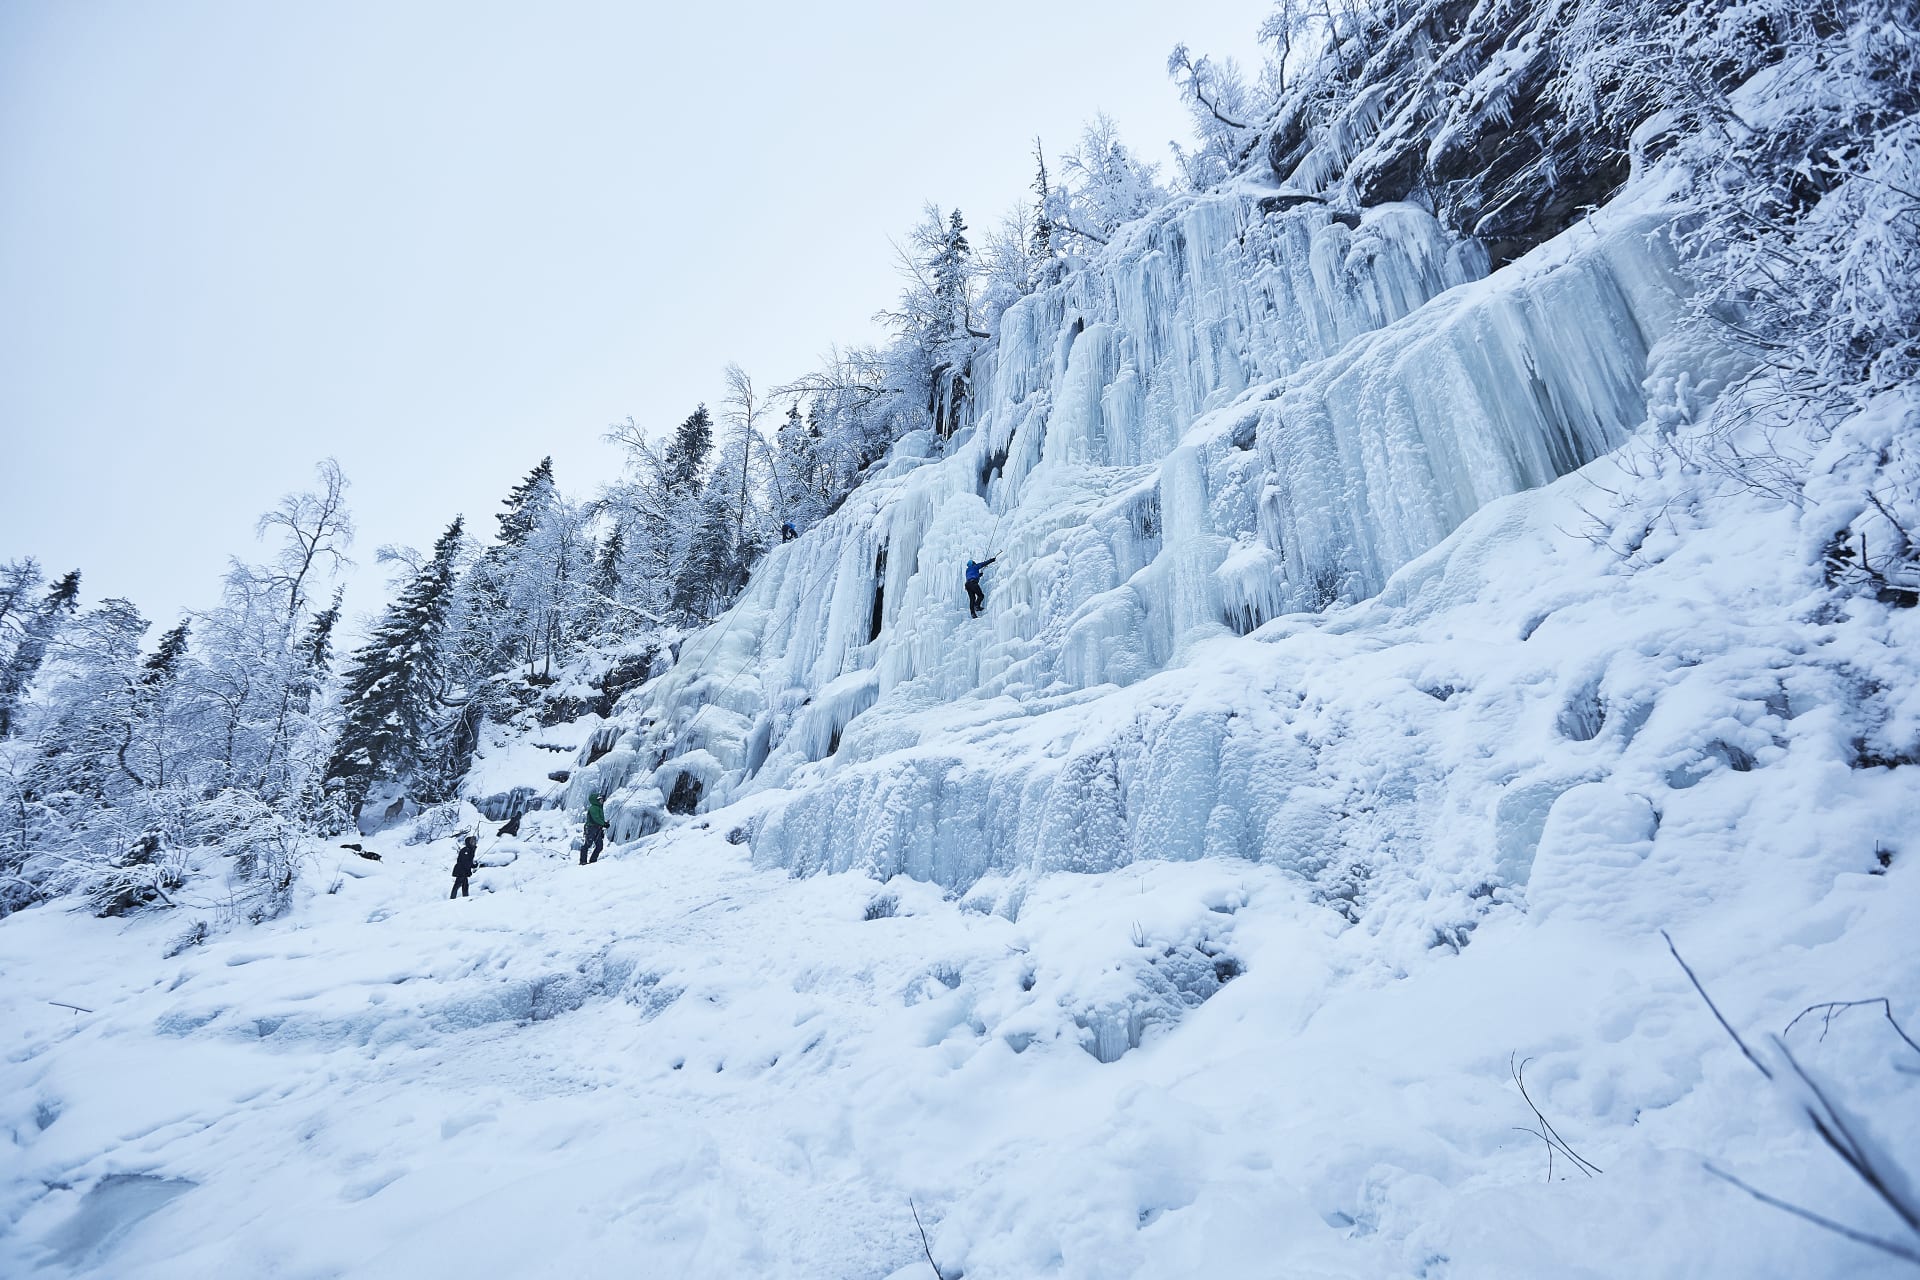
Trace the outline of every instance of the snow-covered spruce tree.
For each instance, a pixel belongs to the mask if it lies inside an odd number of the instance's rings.
[[[180,731],[179,684],[186,662],[186,632],[176,627],[161,650],[143,662],[139,643],[149,624],[129,601],[110,598],[63,627],[51,647],[42,698],[45,708],[33,729],[28,761],[17,799],[33,806],[36,818],[23,843],[8,848],[8,873],[26,898],[79,894],[97,910],[109,914],[165,899],[184,879],[193,796],[187,764],[193,740]]]
[[[550,681],[555,667],[570,657],[595,610],[588,594],[591,560],[594,549],[590,521],[580,505],[556,494],[512,557],[507,600],[513,660],[529,680]]]
[[[507,669],[537,650],[538,642],[531,633],[538,625],[515,606],[529,595],[525,577],[538,571],[524,556],[529,544],[558,500],[550,457],[542,459],[508,494],[498,514],[495,540],[461,578],[450,653],[452,668],[464,676],[479,678]]]
[[[943,240],[932,265],[940,337],[935,341],[939,358],[931,370],[928,407],[936,433],[950,437],[964,422],[970,394],[976,340],[989,336],[974,328],[972,319],[975,264],[960,209],[952,210]]]
[[[537,527],[546,506],[556,495],[551,456],[543,458],[509,493],[498,516],[497,546],[514,549],[523,544]]]
[[[663,482],[670,492],[684,496],[697,488],[704,475],[713,442],[712,420],[706,405],[702,402],[679,426],[666,446]]]
[[[498,516],[498,537],[458,579],[442,654],[442,700],[451,717],[430,758],[431,775],[442,780],[426,789],[444,792],[469,767],[484,721],[505,722],[530,705],[579,644],[593,617],[588,573],[593,549],[590,513],[557,492],[550,458],[543,459],[509,494]]]
[[[714,485],[704,492],[693,512],[689,553],[673,583],[669,606],[672,615],[690,625],[704,622],[720,614],[745,586],[750,565],[743,562],[733,541],[735,527],[733,497],[726,486]]]
[[[808,423],[797,400],[790,408],[787,418],[777,433],[774,478],[779,497],[777,515],[794,525],[797,531],[805,531],[824,517],[835,494],[832,460],[817,419]]]
[[[963,423],[976,340],[985,337],[971,326],[975,265],[959,209],[944,217],[938,206],[929,203],[905,246],[897,246],[898,267],[907,286],[896,309],[881,312],[877,318],[895,330],[896,342],[882,355],[883,385],[892,393],[917,398],[927,417],[912,426],[930,425],[943,435],[950,434]]]
[[[291,711],[303,715],[309,713],[331,670],[334,650],[333,636],[341,614],[344,591],[337,588],[328,607],[313,615],[302,634],[295,650],[298,661],[298,680],[292,685]]]
[[[672,506],[684,518],[687,535],[682,556],[674,569],[668,595],[668,612],[685,623],[703,622],[727,608],[744,588],[752,566],[773,542],[777,525],[766,498],[773,493],[773,462],[769,445],[758,433],[757,420],[764,406],[750,377],[736,364],[726,369],[728,392],[724,405],[728,431],[710,473],[697,496],[677,497]]]
[[[442,644],[453,603],[457,562],[462,550],[464,522],[457,517],[437,541],[432,553],[385,612],[368,641],[355,652],[344,679],[341,701],[344,720],[325,771],[328,782],[339,785],[350,807],[356,810],[376,783],[389,782],[431,800],[444,782],[429,769],[437,739],[446,727]]]
[[[952,211],[932,267],[936,306],[940,317],[939,323],[947,338],[959,338],[971,330],[971,300],[973,269],[971,246],[966,236],[967,227],[958,208]]]
[[[590,629],[595,636],[610,639],[605,622],[609,616],[607,607],[619,605],[625,581],[623,564],[626,558],[626,533],[623,526],[616,523],[599,540],[593,551],[587,579],[587,588],[595,617],[603,621]]]
[[[13,733],[21,703],[45,659],[48,645],[64,622],[75,616],[81,579],[78,570],[71,571],[49,588],[37,607],[29,609],[18,597],[28,594],[32,588],[25,585],[29,578],[37,580],[37,568],[28,563],[9,567],[7,609],[4,619],[11,634],[12,645],[0,670],[0,740]]]
[[[1034,194],[1028,252],[1031,263],[1030,279],[1034,287],[1044,287],[1054,282],[1056,266],[1051,211],[1052,187],[1046,166],[1042,141],[1037,135],[1034,140],[1036,175],[1032,188]]]
[[[183,620],[163,635],[156,648],[141,664],[141,684],[149,688],[169,683],[177,676],[181,661],[186,652],[191,625],[191,620]]]
[[[691,553],[696,513],[713,444],[713,423],[705,404],[700,404],[662,444],[654,442],[632,418],[608,430],[607,439],[621,448],[627,457],[621,478],[604,489],[598,506],[619,536],[620,587],[613,599],[631,621],[663,620],[670,609],[675,585]]]

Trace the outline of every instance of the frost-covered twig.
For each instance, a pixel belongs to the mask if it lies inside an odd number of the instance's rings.
[[[590,590],[588,593],[603,603],[633,614],[657,626],[664,627],[671,625],[667,619],[643,609],[617,600],[602,592]]]

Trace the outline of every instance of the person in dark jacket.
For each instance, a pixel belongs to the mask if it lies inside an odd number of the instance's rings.
[[[971,560],[966,563],[965,578],[965,589],[968,597],[971,617],[977,618],[984,604],[984,591],[981,581],[981,574],[985,567],[995,562],[997,556],[978,562]]]
[[[477,852],[477,837],[469,834],[462,842],[453,867],[453,887],[449,897],[470,896],[469,879],[476,866]]]
[[[581,865],[596,862],[604,847],[607,822],[604,811],[604,798],[599,792],[592,792],[589,797],[586,814],[585,837],[581,852]]]
[[[791,521],[787,521],[782,524],[781,531],[781,538],[783,542],[788,542],[797,538],[798,534],[797,530]]]

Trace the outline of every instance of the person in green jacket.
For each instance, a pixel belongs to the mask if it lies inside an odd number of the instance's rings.
[[[604,797],[598,791],[590,793],[587,806],[585,825],[585,838],[581,851],[580,865],[596,862],[604,847],[607,824],[604,809]]]

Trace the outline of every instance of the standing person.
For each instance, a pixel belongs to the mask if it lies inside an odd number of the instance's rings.
[[[981,574],[984,568],[998,560],[996,556],[978,562],[968,559],[965,572],[965,589],[968,597],[971,617],[977,618],[984,604],[984,591],[981,581]]]
[[[787,521],[782,523],[781,532],[781,538],[783,542],[788,542],[797,538],[798,534],[797,530],[791,521]]]
[[[469,834],[462,842],[453,867],[453,887],[449,897],[465,896],[470,898],[469,879],[475,868],[477,855],[477,837]]]
[[[598,791],[590,793],[587,806],[585,825],[585,838],[581,852],[581,865],[596,862],[604,846],[607,823],[604,811],[604,797]]]

